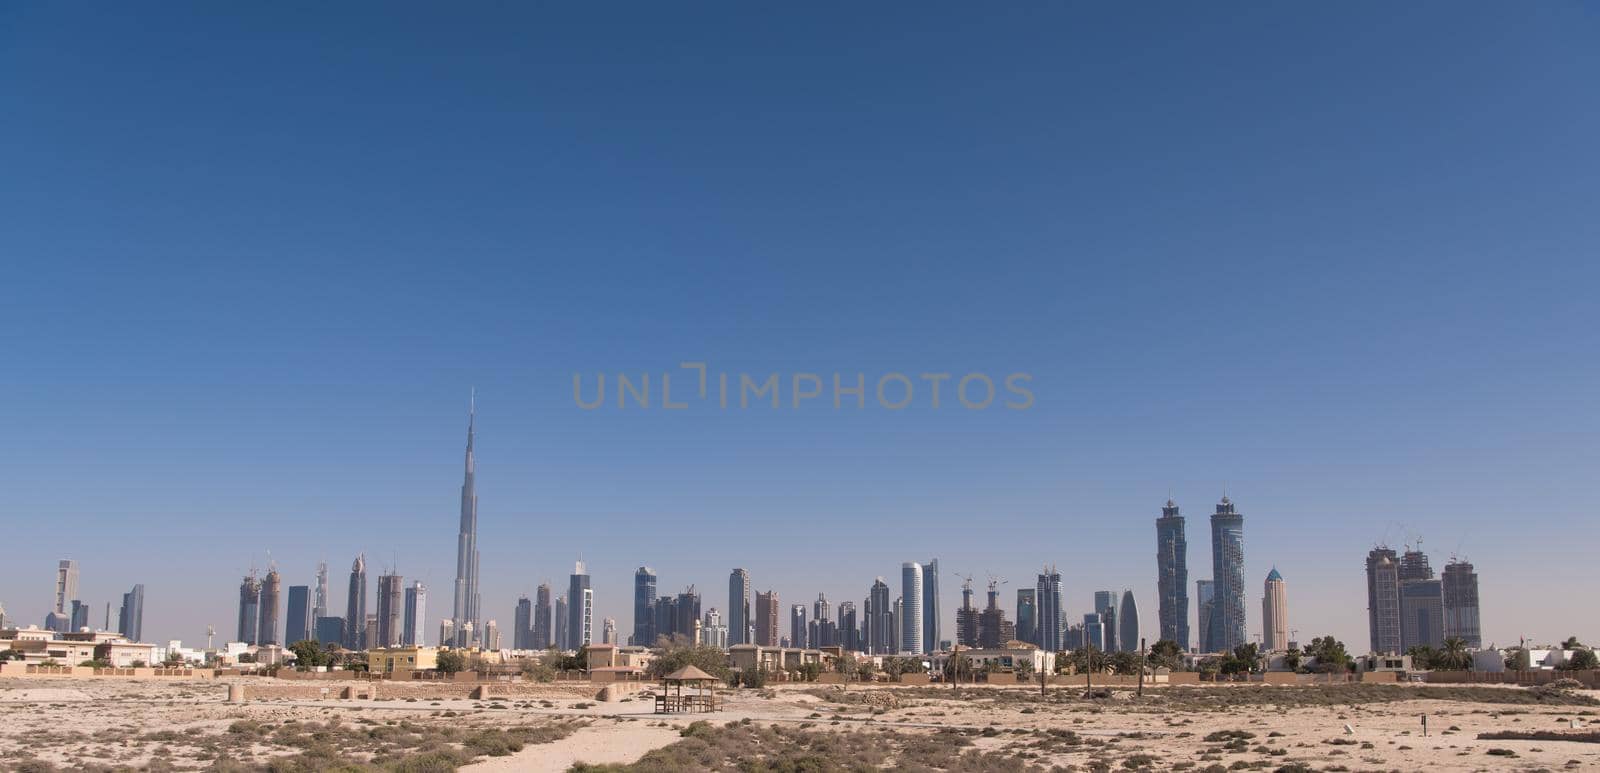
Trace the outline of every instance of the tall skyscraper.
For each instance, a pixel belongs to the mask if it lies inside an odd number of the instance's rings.
[[[895,653],[898,634],[892,623],[893,609],[889,587],[882,576],[876,578],[869,592],[865,605],[866,622],[865,629],[869,654],[878,655]]]
[[[1016,637],[1014,624],[1007,620],[998,602],[999,592],[995,582],[991,582],[988,589],[985,609],[979,614],[978,631],[978,641],[981,648],[990,649],[1001,648]]]
[[[722,649],[726,649],[730,646],[728,642],[728,629],[718,609],[714,607],[705,612],[702,625],[702,645]]]
[[[586,572],[584,564],[581,560],[575,563],[575,569],[569,580],[568,602],[569,606],[568,634],[572,649],[578,649],[594,643],[593,630],[593,598],[589,576]]]
[[[460,647],[470,647],[478,642],[464,638],[465,623],[472,623],[470,630],[481,633],[479,598],[479,552],[476,545],[477,529],[477,498],[475,488],[475,467],[474,448],[475,426],[475,391],[469,404],[469,420],[464,467],[464,480],[461,490],[461,496],[457,559],[452,618]]]
[[[1038,645],[1047,652],[1055,652],[1063,650],[1066,619],[1063,608],[1063,586],[1060,574],[1054,566],[1045,566],[1037,577],[1036,590]]]
[[[1125,652],[1137,652],[1140,648],[1140,625],[1138,611],[1132,591],[1125,589],[1122,594],[1117,620],[1118,630],[1117,642],[1120,649]]]
[[[321,561],[318,565],[316,576],[315,591],[312,614],[313,619],[328,616],[329,608],[329,596],[328,573],[326,561]]]
[[[553,644],[551,623],[552,611],[552,587],[547,583],[541,583],[536,590],[531,644],[532,648],[541,650],[550,648]]]
[[[606,644],[617,645],[617,628],[615,618],[608,617],[603,619],[602,634],[602,643]]]
[[[1210,641],[1205,649],[1211,652],[1230,652],[1247,641],[1246,634],[1243,540],[1244,519],[1227,496],[1223,496],[1211,518],[1214,592],[1214,601],[1211,612]]]
[[[1370,652],[1382,654],[1398,654],[1402,653],[1399,599],[1399,569],[1396,551],[1384,546],[1379,546],[1370,551],[1366,559],[1370,644]]]
[[[765,593],[757,593],[755,605],[755,644],[762,646],[778,646],[780,641],[779,626],[779,607],[780,601],[777,592],[769,590]]]
[[[1117,624],[1119,611],[1118,606],[1119,595],[1114,591],[1099,591],[1094,594],[1094,603],[1093,607],[1099,615],[1103,628],[1102,649],[1108,652],[1113,652],[1121,649],[1118,639],[1119,630]]]
[[[923,629],[922,640],[924,653],[938,652],[941,633],[939,622],[940,611],[939,600],[939,570],[938,559],[931,559],[923,569],[923,586],[922,605]]]
[[[790,638],[791,646],[798,648],[806,648],[808,644],[808,632],[806,607],[802,604],[793,604],[791,608],[790,625],[791,633]]]
[[[407,646],[426,646],[424,627],[426,616],[426,604],[427,590],[425,584],[420,581],[414,581],[412,585],[406,588],[404,609],[402,643]]]
[[[728,636],[729,646],[746,643],[746,632],[750,624],[751,585],[748,570],[741,568],[734,568],[730,574],[729,585],[729,599],[727,616]]]
[[[1402,648],[1406,650],[1416,646],[1441,647],[1444,641],[1443,626],[1444,620],[1441,581],[1436,579],[1403,580],[1400,585],[1401,641]]]
[[[1200,647],[1205,652],[1211,641],[1211,628],[1215,603],[1215,583],[1211,580],[1196,580],[1196,590],[1197,619]]]
[[[381,575],[378,579],[378,589],[376,601],[377,627],[378,638],[376,642],[369,642],[367,647],[396,647],[401,644],[403,636],[404,586],[402,577],[395,573]]]
[[[653,615],[653,611],[657,595],[657,578],[654,570],[646,566],[640,566],[635,572],[634,606],[632,644],[642,646],[654,646],[656,637]]]
[[[1157,539],[1158,589],[1158,614],[1161,639],[1176,641],[1182,650],[1187,650],[1190,644],[1187,556],[1185,521],[1174,501],[1169,499],[1156,522]]]
[[[1103,616],[1099,613],[1088,613],[1083,616],[1083,646],[1092,647],[1103,652],[1106,648],[1105,626]]]
[[[575,649],[572,644],[569,628],[570,623],[569,606],[566,594],[557,597],[554,607],[554,637],[557,649],[564,650]]]
[[[285,643],[291,645],[298,642],[310,639],[312,635],[312,624],[310,596],[311,588],[303,584],[288,587],[285,623]]]
[[[264,645],[274,644],[279,645],[285,644],[280,637],[278,624],[279,614],[279,602],[281,591],[281,577],[274,567],[269,569],[260,586],[259,624],[257,630],[257,643]]]
[[[485,621],[482,635],[479,637],[482,648],[491,652],[498,652],[501,648],[500,636],[497,621],[493,619]]]
[[[123,594],[122,604],[119,615],[118,632],[130,641],[137,642],[142,641],[142,619],[144,596],[144,586],[136,583],[128,593]]]
[[[357,651],[366,649],[365,632],[367,585],[364,554],[359,554],[353,562],[348,584],[347,611],[345,618],[345,649]]]
[[[844,601],[839,604],[837,612],[838,618],[837,622],[840,639],[839,644],[847,652],[859,652],[863,651],[856,608],[853,601]]]
[[[1038,588],[1018,588],[1016,607],[1016,635],[1018,640],[1038,645],[1037,608],[1036,601]],[[963,607],[971,606],[968,600],[971,593],[970,587],[963,587]],[[960,633],[961,624],[958,618],[958,637]]]
[[[447,618],[440,621],[439,634],[438,640],[442,647],[454,647],[457,640],[453,621]]]
[[[71,601],[78,599],[79,570],[76,561],[71,559],[60,559],[58,565],[55,587],[54,606],[54,612],[65,614],[69,613]]]
[[[973,590],[969,579],[963,583],[961,591],[962,601],[956,612],[956,642],[959,646],[973,648],[978,646],[978,639],[979,619],[981,610],[973,604]]]
[[[1442,572],[1442,584],[1445,639],[1460,638],[1468,648],[1482,648],[1478,587],[1478,579],[1472,564],[1465,561],[1452,559]]]
[[[1286,585],[1280,573],[1274,566],[1264,582],[1263,611],[1263,646],[1266,652],[1282,651],[1288,648],[1289,636]]]
[[[335,616],[322,616],[315,619],[315,639],[321,646],[338,645],[342,646],[346,639],[345,630],[345,622],[343,618]]]
[[[921,565],[916,562],[904,562],[902,566],[902,604],[903,616],[900,622],[902,633],[900,652],[910,654],[919,654],[924,651],[923,640],[924,627],[923,614],[923,573]]]
[[[513,643],[513,649],[524,650],[531,648],[533,613],[533,603],[526,595],[522,595],[518,601],[514,618]]]
[[[237,641],[252,645],[257,643],[257,629],[259,622],[261,584],[253,572],[245,577],[241,581],[237,633]]]

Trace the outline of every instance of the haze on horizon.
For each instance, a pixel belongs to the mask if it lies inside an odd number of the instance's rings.
[[[1376,543],[1422,543],[1437,568],[1456,553],[1478,566],[1485,643],[1600,639],[1593,616],[1572,618],[1573,593],[1596,584],[1592,482],[1600,459],[1600,304],[1595,303],[1600,191],[1599,19],[1590,5],[1463,3],[1014,8],[682,7],[429,9],[421,5],[84,7],[14,2],[0,11],[0,250],[0,600],[10,621],[42,623],[58,558],[79,561],[82,598],[95,608],[144,582],[146,639],[203,641],[206,624],[231,633],[240,576],[275,560],[287,584],[308,584],[325,558],[336,608],[354,555],[430,585],[428,637],[449,614],[468,392],[476,386],[483,614],[509,628],[516,598],[547,578],[559,592],[580,555],[593,578],[597,615],[630,630],[632,570],[653,566],[663,594],[696,584],[706,607],[725,607],[728,570],[741,565],[788,603],[861,601],[876,575],[895,583],[901,561],[941,559],[945,635],[952,636],[961,574],[1002,576],[1006,610],[1046,562],[1063,572],[1070,620],[1082,617],[1095,590],[1133,588],[1147,635],[1155,637],[1155,520],[1170,494],[1188,519],[1190,581],[1211,576],[1208,516],[1225,489],[1244,515],[1248,633],[1259,633],[1261,581],[1275,565],[1288,581],[1290,628],[1366,648],[1364,554]],[[926,406],[835,410],[826,398],[798,409],[581,410],[572,399],[573,374],[673,372],[686,360],[731,373],[1029,372],[1035,404],[1027,411]]]

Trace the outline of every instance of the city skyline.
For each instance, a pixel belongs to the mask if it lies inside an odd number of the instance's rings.
[[[71,556],[94,622],[134,584],[144,585],[144,637],[193,641],[235,633],[240,578],[275,561],[285,586],[313,585],[319,561],[330,565],[324,617],[343,617],[350,559],[393,557],[433,591],[430,640],[473,565],[483,619],[511,620],[516,601],[546,579],[564,594],[574,556],[589,563],[596,624],[629,620],[631,570],[648,564],[675,590],[693,583],[720,602],[730,567],[748,567],[752,586],[790,601],[853,600],[905,561],[939,557],[941,638],[952,638],[957,574],[1002,577],[1005,606],[1050,563],[1062,572],[1064,626],[1080,621],[1095,590],[1133,588],[1146,630],[1159,619],[1149,522],[1169,495],[1189,516],[1188,584],[1212,577],[1206,514],[1225,491],[1249,517],[1242,570],[1246,639],[1260,632],[1259,582],[1274,564],[1286,571],[1299,635],[1367,640],[1363,556],[1377,543],[1470,562],[1481,576],[1482,642],[1600,637],[1600,622],[1568,618],[1543,589],[1595,584],[1584,548],[1600,539],[1586,488],[1600,462],[1596,302],[1600,154],[1592,12],[1580,5],[1386,8],[1382,23],[1335,6],[1251,4],[1218,25],[1215,8],[1065,4],[996,14],[931,6],[910,18],[881,9],[735,8],[693,26],[665,6],[608,18],[590,8],[511,5],[433,16],[319,7],[314,24],[279,6],[8,7],[7,71],[29,74],[0,92],[15,121],[0,123],[0,248],[10,269],[0,291],[6,374],[0,385],[0,518],[28,530],[0,547],[0,598],[9,619],[34,624],[52,612],[52,562]],[[827,397],[748,412],[706,405],[693,362],[716,373],[815,374]],[[1031,408],[967,410],[951,394],[962,374],[1030,373]],[[462,404],[477,387],[475,562],[462,561]],[[573,380],[651,376],[651,410],[576,406]],[[905,410],[884,409],[873,386],[884,373],[905,373],[919,391]],[[833,374],[867,374],[866,410],[831,401]],[[921,374],[947,374],[938,409]]]

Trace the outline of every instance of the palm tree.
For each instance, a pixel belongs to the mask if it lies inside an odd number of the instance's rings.
[[[1445,640],[1441,649],[1435,654],[1435,663],[1441,670],[1469,670],[1472,664],[1473,659],[1464,640],[1458,637],[1452,637]]]

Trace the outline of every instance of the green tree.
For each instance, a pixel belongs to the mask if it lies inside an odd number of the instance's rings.
[[[1299,671],[1301,663],[1302,653],[1297,650],[1290,650],[1285,653],[1283,661],[1284,667],[1291,671]]]
[[[80,667],[97,668],[110,668],[111,666],[109,662],[99,659],[91,659],[82,661],[79,665]]]
[[[289,648],[295,655],[298,670],[306,671],[316,667],[325,666],[329,663],[329,655],[316,640],[302,640],[291,644]]]
[[[1592,649],[1581,648],[1573,651],[1566,662],[1560,667],[1564,670],[1594,670],[1600,667],[1600,659]]]
[[[694,666],[725,681],[731,676],[732,670],[728,663],[728,657],[721,649],[707,646],[695,646],[683,641],[671,641],[662,653],[652,661],[647,671],[647,676],[656,679],[690,665]]]
[[[1241,644],[1231,653],[1223,659],[1219,667],[1220,672],[1224,674],[1240,674],[1255,673],[1260,670],[1260,657],[1257,645],[1253,643]]]
[[[1405,653],[1412,658],[1412,668],[1422,670],[1438,670],[1438,651],[1430,645],[1417,645],[1410,648]]]
[[[182,653],[176,650],[171,650],[167,655],[162,664],[166,667],[180,667],[186,665],[184,657]]]
[[[552,682],[555,677],[555,668],[548,663],[546,659],[529,657],[523,660],[521,664],[521,672],[525,679],[538,682]]]
[[[1465,641],[1458,637],[1450,637],[1443,642],[1443,646],[1436,654],[1436,667],[1440,670],[1458,671],[1471,670],[1473,659]]]
[[[946,659],[942,671],[942,678],[947,682],[954,683],[974,681],[974,672],[973,663],[970,657],[958,650]]]
[[[1134,652],[1118,651],[1109,655],[1108,660],[1115,673],[1121,675],[1134,675],[1140,673],[1141,661],[1139,654]]]
[[[16,659],[21,659],[24,657],[22,653],[12,649],[0,649],[0,662],[4,662]]]
[[[866,682],[874,681],[877,668],[877,666],[871,658],[863,658],[858,660],[856,668],[859,681]]]
[[[1331,635],[1314,638],[1310,643],[1304,646],[1304,654],[1316,660],[1315,670],[1320,673],[1343,673],[1349,669],[1351,659],[1344,644]]]
[[[1091,645],[1087,645],[1071,652],[1068,658],[1077,673],[1098,673],[1106,666],[1106,656],[1097,648]]]
[[[467,659],[464,653],[453,650],[443,650],[437,654],[435,670],[442,673],[453,674],[463,671],[467,664]]]
[[[796,671],[796,675],[800,680],[808,682],[815,682],[822,672],[822,664],[818,662],[808,662],[802,664]]]
[[[1030,678],[1035,672],[1034,662],[1030,659],[1024,659],[1016,661],[1014,669],[1020,680],[1024,680]]]
[[[1576,636],[1569,636],[1561,645],[1561,649],[1566,650],[1571,650],[1585,647]]]
[[[1530,658],[1528,650],[1522,647],[1517,647],[1509,650],[1507,655],[1504,660],[1504,665],[1507,670],[1512,671],[1527,671],[1530,667]]]
[[[1148,654],[1148,663],[1153,668],[1166,668],[1172,671],[1179,671],[1183,669],[1184,660],[1182,647],[1175,641],[1167,639],[1162,639],[1154,643],[1151,647]]]

